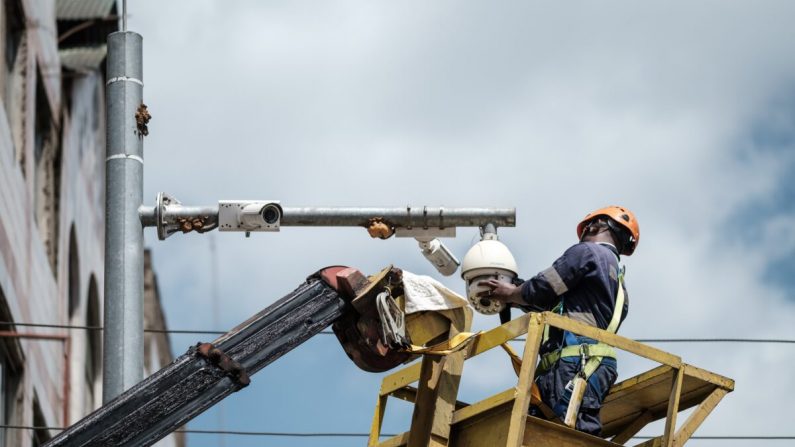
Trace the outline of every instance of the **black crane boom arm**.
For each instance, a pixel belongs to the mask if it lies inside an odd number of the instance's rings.
[[[250,376],[337,321],[351,309],[350,303],[322,278],[321,271],[296,289],[212,343],[199,343],[170,364],[147,378],[64,431],[47,443],[46,447],[79,447],[120,445],[133,446],[149,446],[186,423],[230,394],[246,386]]]

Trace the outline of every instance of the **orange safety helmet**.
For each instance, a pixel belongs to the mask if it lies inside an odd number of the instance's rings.
[[[629,210],[623,207],[617,206],[608,206],[597,210],[587,214],[577,226],[577,233],[578,237],[582,237],[583,231],[586,224],[590,221],[599,216],[607,216],[627,230],[630,234],[630,241],[623,249],[622,254],[629,256],[633,253],[639,241],[640,234],[638,221],[633,213]]]

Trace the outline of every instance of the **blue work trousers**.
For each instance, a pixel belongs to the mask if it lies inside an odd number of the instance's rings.
[[[610,388],[617,379],[617,362],[611,358],[604,358],[599,366],[589,378],[577,419],[576,424],[576,429],[583,432],[598,436],[601,431],[602,426],[599,413],[602,403]],[[542,399],[546,405],[550,407],[562,421],[565,417],[572,391],[566,389],[566,385],[573,380],[580,367],[580,358],[576,357],[560,358],[549,370],[539,375],[536,380]]]

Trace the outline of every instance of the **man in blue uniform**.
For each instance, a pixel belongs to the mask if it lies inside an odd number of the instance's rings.
[[[628,312],[628,300],[623,282],[623,269],[619,268],[620,255],[632,255],[639,241],[639,226],[633,213],[624,207],[610,206],[588,214],[576,227],[580,242],[570,248],[548,268],[532,278],[518,285],[506,284],[493,279],[480,283],[491,288],[482,295],[505,302],[528,311],[550,310],[580,322],[615,333]],[[613,349],[590,338],[575,335],[552,327],[544,338],[540,351],[541,357],[536,380],[542,399],[562,420],[565,416],[574,382],[577,374],[588,382],[576,422],[577,430],[596,435],[602,431],[599,410],[607,393],[617,378],[617,363]],[[584,363],[582,353],[588,356]]]

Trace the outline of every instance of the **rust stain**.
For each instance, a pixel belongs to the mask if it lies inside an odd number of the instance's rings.
[[[213,364],[225,372],[231,377],[240,385],[244,387],[250,384],[250,379],[247,371],[241,364],[231,358],[223,351],[210,343],[199,343],[197,350],[198,354],[208,359]]]
[[[148,110],[146,105],[142,103],[138,108],[135,115],[136,123],[139,134],[143,136],[147,136],[149,132],[147,126],[152,117]]]
[[[177,220],[180,229],[183,233],[187,233],[193,231],[202,232],[207,224],[208,216],[199,216],[201,217],[189,218],[178,218]]]
[[[376,217],[369,219],[367,230],[369,235],[373,238],[387,239],[393,235],[395,231],[393,226],[380,217]]]

